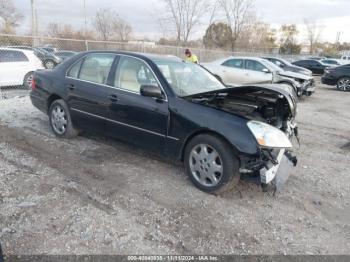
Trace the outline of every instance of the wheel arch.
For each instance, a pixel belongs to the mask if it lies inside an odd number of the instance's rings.
[[[180,153],[180,161],[184,161],[185,154],[186,148],[192,139],[200,135],[211,135],[221,139],[227,143],[229,145],[230,145],[235,155],[238,157],[238,158],[240,162],[239,154],[240,156],[240,153],[236,146],[231,143],[225,136],[215,131],[207,129],[202,129],[194,132],[185,139],[185,141],[182,146]]]
[[[63,98],[58,95],[54,93],[55,94],[51,94],[48,99],[47,102],[47,110],[46,108],[47,113],[49,113],[50,107],[51,105],[54,101],[62,99]]]

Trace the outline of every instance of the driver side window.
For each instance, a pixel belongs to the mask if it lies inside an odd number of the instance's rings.
[[[146,64],[142,61],[132,57],[124,57],[122,56],[119,61],[115,78],[114,86],[129,91],[140,94],[140,89],[142,85],[158,86],[158,83],[153,73]]]

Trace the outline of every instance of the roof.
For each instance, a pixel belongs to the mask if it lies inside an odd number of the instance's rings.
[[[83,54],[98,53],[106,53],[117,54],[134,56],[143,59],[148,59],[153,61],[174,62],[181,62],[184,60],[176,56],[170,55],[151,54],[149,53],[132,52],[126,51],[121,51],[101,50],[94,50],[92,51],[83,52]]]
[[[34,53],[34,51],[26,49],[14,48],[4,47],[0,47],[0,50],[15,51],[21,51],[27,53]]]

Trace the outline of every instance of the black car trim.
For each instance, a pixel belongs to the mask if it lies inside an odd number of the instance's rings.
[[[128,127],[141,131],[156,135],[161,137],[168,138],[174,140],[179,141],[179,139],[161,134],[153,131],[148,130],[138,127],[121,122],[117,121],[107,118],[93,114],[83,111],[73,108],[71,108],[72,111],[76,111],[76,112],[94,117],[104,120],[114,123],[124,126]]]
[[[89,53],[82,57],[81,57],[70,66],[68,68],[65,73],[65,77],[70,79],[77,80],[81,81],[95,84],[104,86],[123,91],[139,95],[141,96],[141,94],[140,93],[121,88],[104,84],[102,84],[90,81],[83,80],[81,79],[68,76],[69,71],[70,71],[73,66],[86,58],[87,56],[95,53],[94,53]],[[163,87],[154,71],[151,67],[146,61],[134,56],[122,54],[115,54],[116,57],[114,58],[116,59],[121,56],[129,57],[134,58],[141,61],[150,69],[154,76],[159,86],[162,90],[165,96],[165,99],[162,99],[162,101],[168,102],[168,97]],[[110,53],[97,53],[96,54],[112,54]],[[112,66],[114,63],[113,61],[113,63]]]

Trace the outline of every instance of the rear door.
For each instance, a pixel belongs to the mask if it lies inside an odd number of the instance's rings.
[[[115,54],[92,53],[81,59],[72,66],[67,73],[67,76],[65,80],[65,87],[67,91],[68,102],[72,115],[73,120],[77,126],[91,127],[95,129],[105,129],[105,121],[107,121],[109,116],[109,109],[114,100],[110,95],[113,93],[113,87],[109,86],[110,71],[117,58]]]
[[[22,51],[12,50],[0,50],[0,85],[5,86],[22,85],[25,75],[29,72],[28,69],[30,65],[29,59],[26,56]]]
[[[246,73],[244,76],[244,83],[247,84],[257,84],[272,83],[273,78],[273,74],[272,73],[268,68],[258,61],[248,59],[246,60],[245,61],[245,65]]]

